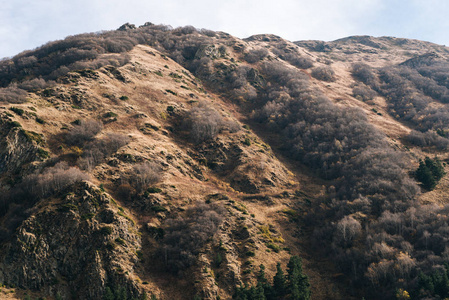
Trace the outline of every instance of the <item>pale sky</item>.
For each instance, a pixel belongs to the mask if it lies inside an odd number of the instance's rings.
[[[189,25],[196,27],[226,32],[238,37],[243,38],[256,34],[265,33],[275,34],[292,41],[312,39],[329,41],[353,35],[389,36],[419,39],[449,46],[449,0],[258,0],[226,0],[216,1],[194,0],[50,0],[0,0],[0,58],[13,56],[25,50],[33,49],[47,42],[81,33],[115,29],[127,22],[137,25],[141,25],[148,21],[157,24],[163,24],[175,27]]]

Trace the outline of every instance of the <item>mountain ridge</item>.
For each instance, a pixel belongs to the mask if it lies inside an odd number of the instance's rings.
[[[396,289],[402,289],[417,299],[426,293],[441,296],[445,291],[418,290],[418,271],[432,274],[431,261],[444,269],[446,220],[443,215],[449,180],[445,175],[432,191],[419,187],[414,172],[422,158],[438,155],[442,162],[448,159],[446,88],[447,48],[433,44],[386,37],[350,37],[330,42],[311,41],[291,42],[274,35],[257,35],[242,40],[226,34],[186,27],[174,28],[150,24],[139,28],[128,25],[123,30],[76,36],[48,44],[1,62],[0,119],[5,142],[0,147],[2,201],[0,282],[16,289],[16,298],[24,297],[24,293],[67,299],[101,299],[110,291],[117,298],[122,291],[129,298],[152,296],[162,299],[230,299],[242,283],[256,284],[259,264],[264,264],[268,279],[274,277],[278,261],[285,268],[291,254],[301,256],[311,283],[312,299],[396,298]],[[61,250],[71,232],[68,224],[86,229],[73,235],[74,240],[87,240],[88,247]],[[426,59],[435,53],[439,60]]]

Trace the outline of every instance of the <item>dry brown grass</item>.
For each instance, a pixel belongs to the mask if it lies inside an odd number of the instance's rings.
[[[264,187],[263,193],[274,199],[272,204],[245,199],[244,194],[235,190],[229,185],[230,174],[217,174],[194,159],[190,153],[196,149],[180,134],[172,133],[168,128],[172,126],[174,121],[167,112],[167,106],[172,106],[181,111],[189,111],[195,104],[191,101],[203,101],[211,103],[217,111],[230,118],[245,121],[247,117],[236,104],[230,103],[209,91],[204,93],[193,75],[175,62],[151,47],[139,45],[130,51],[131,63],[118,69],[130,82],[124,83],[99,70],[99,79],[94,81],[81,78],[77,83],[56,86],[59,92],[68,93],[78,90],[85,92],[94,110],[73,108],[71,104],[55,97],[45,98],[32,94],[29,103],[6,105],[4,111],[12,105],[37,114],[45,120],[45,125],[39,124],[28,114],[23,117],[14,115],[13,119],[20,122],[24,129],[44,134],[51,149],[55,152],[69,154],[71,149],[57,150],[63,141],[60,134],[63,127],[71,128],[70,123],[77,119],[99,119],[107,112],[115,112],[117,120],[105,123],[103,133],[110,132],[122,133],[131,136],[131,142],[119,150],[118,154],[126,154],[137,161],[119,161],[115,164],[102,163],[93,170],[93,181],[97,184],[103,183],[107,190],[113,192],[121,173],[131,169],[137,162],[151,160],[163,165],[163,181],[157,184],[165,191],[160,203],[175,212],[184,210],[194,203],[205,200],[205,196],[216,193],[221,193],[246,207],[247,214],[232,208],[231,225],[237,217],[245,217],[246,223],[252,225],[254,234],[252,238],[257,246],[253,260],[256,272],[262,262],[266,267],[267,278],[274,275],[276,263],[280,261],[284,266],[292,253],[303,258],[305,272],[309,275],[313,291],[313,299],[348,299],[341,296],[341,286],[337,286],[333,277],[336,272],[331,263],[314,256],[307,241],[307,232],[303,234],[297,224],[291,222],[283,211],[297,208],[296,199],[275,196],[285,192],[292,194],[299,189],[310,196],[312,201],[322,195],[326,182],[319,179],[305,167],[284,157],[275,150],[261,151],[262,140],[255,135],[263,136],[271,145],[280,145],[281,141],[256,126],[255,131],[220,134],[220,141],[231,144],[250,136],[254,141],[243,150],[246,160],[240,163],[238,171],[247,172],[256,180],[273,173],[279,177],[274,186]],[[403,148],[400,139],[410,132],[409,128],[388,115],[385,99],[379,97],[373,100],[374,105],[364,103],[352,97],[352,85],[354,81],[350,73],[351,61],[363,61],[373,66],[380,66],[404,60],[404,53],[397,49],[367,58],[361,51],[348,57],[342,53],[351,46],[345,46],[331,54],[312,53],[287,41],[283,41],[303,55],[312,59],[316,66],[325,65],[321,62],[324,56],[338,58],[345,57],[345,61],[335,61],[332,65],[337,81],[329,83],[311,79],[312,85],[320,90],[332,100],[342,106],[359,108],[366,112],[371,123],[384,132],[390,139],[391,143]],[[140,266],[132,276],[139,282],[140,287],[165,299],[185,299],[185,292],[192,289],[190,278],[181,280],[172,277],[159,270]],[[278,243],[281,248],[288,247],[290,251],[268,252],[263,237],[256,229],[271,224],[285,241]],[[421,201],[443,204],[448,199],[449,179],[447,174],[434,191],[422,194]],[[140,214],[128,208],[128,212],[140,227],[155,219],[162,222],[166,216],[146,214]],[[143,232],[144,246],[148,247],[147,261],[157,245]],[[239,41],[249,48],[269,46],[268,42],[254,40],[245,42]],[[419,149],[411,148],[410,157],[416,158],[428,155]],[[228,47],[229,57],[237,61],[242,57]],[[16,299],[9,293],[0,294],[1,299]],[[195,177],[195,170],[200,170],[203,178]],[[120,206],[127,207],[127,203],[117,199]],[[182,78],[172,78],[171,73],[177,73]],[[148,130],[141,130],[145,124],[151,124]],[[242,259],[235,258],[232,263],[242,263]],[[229,227],[225,233],[230,235],[233,226]],[[275,55],[270,52],[268,56],[274,59]],[[223,292],[223,296],[230,297],[228,293]],[[374,107],[381,115],[373,112]],[[126,95],[126,100],[119,99]],[[181,84],[189,89],[181,88]]]

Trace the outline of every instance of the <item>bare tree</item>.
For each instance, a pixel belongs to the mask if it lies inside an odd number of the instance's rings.
[[[151,185],[159,182],[162,178],[162,169],[157,163],[147,161],[137,165],[133,167],[132,172],[130,176],[130,182],[132,182],[137,191],[141,192],[147,188]]]
[[[337,224],[337,236],[341,237],[341,240],[342,238],[344,244],[347,244],[353,241],[361,232],[361,226],[360,222],[355,219],[351,216],[345,216],[344,218],[340,220]]]
[[[8,87],[4,88],[0,88],[0,102],[4,102],[17,104],[26,102],[26,98],[28,94],[25,90],[18,88],[16,84],[13,84]]]
[[[245,60],[250,63],[255,63],[259,61],[268,56],[269,53],[267,49],[263,48],[258,48],[251,50],[245,54]]]
[[[174,219],[168,219],[166,222],[166,233],[164,237],[162,250],[168,270],[175,272],[186,269],[194,263],[200,250],[204,245],[218,230],[223,218],[224,210],[218,206],[200,203],[195,206],[188,209],[183,217],[181,216]]]
[[[68,133],[66,137],[66,143],[73,145],[79,145],[91,140],[102,130],[103,126],[101,122],[91,119],[81,120],[79,124],[74,126]]]
[[[35,173],[28,176],[24,179],[23,186],[34,196],[39,198],[46,197],[54,193],[58,192],[62,190],[68,186],[76,182],[89,179],[89,176],[76,167],[69,167],[66,162],[60,162],[54,166],[46,169],[41,173]]]
[[[220,131],[223,127],[225,123],[223,117],[214,109],[205,103],[203,102],[198,106],[194,108],[189,112],[187,117],[186,124],[190,129],[190,135],[193,140],[198,143],[215,138]]]

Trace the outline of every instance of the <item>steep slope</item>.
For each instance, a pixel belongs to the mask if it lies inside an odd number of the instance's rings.
[[[444,207],[432,204],[446,204],[448,180],[446,175],[432,191],[419,189],[414,174],[421,158],[437,156],[443,161],[447,159],[449,120],[446,101],[448,50],[444,47],[418,41],[392,38],[352,37],[331,42],[307,41],[293,43],[273,35],[260,35],[241,40],[224,33],[186,27],[174,29],[149,23],[139,28],[130,25],[98,35],[87,34],[52,43],[1,62],[0,117],[2,137],[0,141],[1,221],[0,283],[17,288],[16,295],[21,298],[25,291],[64,299],[139,298],[152,295],[160,299],[230,299],[239,285],[256,283],[261,263],[269,280],[275,275],[278,261],[284,269],[291,255],[300,255],[310,281],[313,299],[394,298],[398,289],[418,299],[428,296],[444,297],[445,290],[431,290],[417,274],[446,274],[448,223]]]
[[[24,175],[33,171],[19,171],[39,169],[63,161],[78,165],[91,175],[88,183],[56,189],[50,198],[45,194],[36,196],[36,200],[17,200],[21,196],[5,200],[18,202],[19,209],[10,208],[4,218],[6,243],[4,248],[1,282],[22,288],[41,291],[45,294],[86,299],[101,299],[105,288],[125,288],[129,297],[152,293],[162,299],[188,299],[198,292],[206,299],[214,299],[218,294],[227,299],[233,292],[233,287],[250,274],[241,268],[249,270],[261,263],[267,264],[267,274],[272,274],[276,262],[286,262],[289,253],[277,248],[288,248],[296,254],[299,250],[291,236],[285,243],[277,223],[285,218],[282,213],[290,204],[286,197],[293,194],[299,185],[294,176],[276,158],[268,146],[233,118],[239,113],[228,109],[219,97],[204,90],[196,78],[188,71],[158,51],[148,46],[136,46],[129,54],[129,63],[121,68],[105,67],[96,71],[74,71],[58,79],[59,83],[49,88],[32,93],[25,104],[11,104],[3,107],[5,126],[26,137],[40,138],[16,142],[1,149],[30,153],[26,156],[10,152],[2,158],[17,169],[4,168],[3,182],[17,182],[18,189],[26,189],[22,181],[40,180]],[[174,218],[183,211],[205,201],[227,208],[223,223],[213,240],[208,244],[193,271],[194,277],[182,280],[167,273],[158,258],[161,246],[158,234],[168,218]],[[186,130],[188,113],[192,108],[201,107],[201,103],[213,110],[215,117],[230,125],[213,141],[197,144],[190,142],[190,133]],[[159,166],[162,177],[150,192],[136,193],[133,179],[136,164],[150,160]],[[120,134],[116,153],[100,155],[92,151],[113,134]],[[83,130],[79,137],[78,127],[89,121],[103,123],[100,134],[90,136],[89,128]],[[219,268],[213,263],[218,252],[222,257],[223,263]],[[213,279],[204,269],[214,270],[221,279]],[[267,244],[276,249],[267,261]],[[255,258],[250,260],[244,257],[246,252],[255,252]],[[12,220],[23,219],[16,230]],[[17,210],[27,208],[26,215],[19,215]],[[313,280],[319,281],[322,275],[314,274]],[[331,294],[331,288],[326,286],[324,293]],[[86,135],[94,141],[83,141]],[[30,189],[41,189],[38,183]]]

